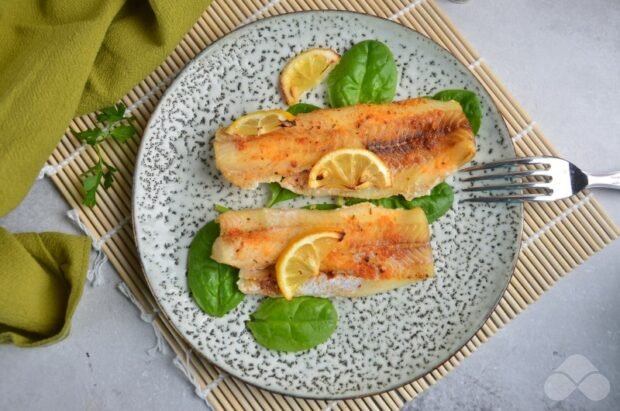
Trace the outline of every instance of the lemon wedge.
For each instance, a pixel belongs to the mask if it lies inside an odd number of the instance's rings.
[[[314,87],[321,82],[340,60],[340,55],[333,50],[326,48],[312,48],[301,53],[288,62],[282,70],[279,83],[281,92],[286,103],[290,105],[297,103],[303,94]]]
[[[276,280],[282,295],[289,300],[293,298],[298,288],[310,278],[319,274],[320,264],[323,259],[329,252],[335,243],[339,241],[343,238],[343,233],[332,231],[322,231],[303,235],[291,241],[280,255],[276,263]]]
[[[277,109],[279,110],[275,110],[257,111],[243,116],[232,123],[226,130],[230,134],[238,134],[248,136],[264,134],[275,130],[286,125],[287,123],[295,119],[294,115],[286,111]]]
[[[328,153],[321,158],[312,168],[309,175],[308,184],[309,188],[325,188],[358,190],[370,188],[383,188],[390,187],[392,183],[390,170],[384,162],[375,154],[368,150],[362,149],[340,149]]]

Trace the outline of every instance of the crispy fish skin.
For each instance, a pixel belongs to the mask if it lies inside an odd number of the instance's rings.
[[[327,211],[296,209],[258,209],[230,211],[219,216],[220,234],[213,245],[212,256],[216,261],[240,268],[239,286],[242,292],[250,294],[280,295],[275,279],[274,265],[284,248],[295,238],[305,233],[317,231],[338,231],[344,233],[342,241],[338,242],[321,263],[320,275],[302,286],[298,291],[299,295],[354,296],[373,294],[433,276],[432,251],[430,245],[430,229],[424,212],[419,208],[410,210],[381,208],[367,203]]]
[[[401,194],[407,199],[426,194],[436,185],[474,157],[476,149],[474,136],[471,127],[458,102],[452,101],[445,102],[422,98],[384,104],[363,104],[334,109],[323,109],[297,115],[291,124],[259,136],[230,135],[225,127],[217,131],[214,146],[216,166],[230,182],[242,188],[251,189],[264,182],[278,182],[284,187],[299,194],[310,196],[337,195],[372,199]],[[311,189],[307,186],[308,174],[314,164],[326,153],[343,148],[362,148],[373,152],[386,163],[392,174],[392,187],[379,189],[373,188],[358,190],[328,189]]]

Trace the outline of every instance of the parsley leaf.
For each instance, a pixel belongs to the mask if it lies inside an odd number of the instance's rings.
[[[103,174],[103,186],[106,190],[111,187],[112,184],[114,180],[113,174],[117,171],[113,168],[108,168],[107,172]]]
[[[83,201],[84,204],[90,207],[94,206],[96,202],[96,192],[97,188],[101,182],[102,178],[104,174],[103,169],[103,165],[101,161],[99,161],[84,174],[83,187],[85,194]]]
[[[101,155],[99,144],[108,139],[111,138],[120,143],[125,143],[136,134],[136,128],[130,123],[134,118],[125,116],[126,108],[124,104],[120,103],[115,105],[102,108],[96,117],[98,123],[98,127],[80,132],[74,134],[78,139],[92,146],[97,154],[97,161],[94,166],[87,170],[83,175],[83,187],[84,193],[83,204],[89,207],[96,205],[96,194],[97,188],[101,185],[106,190],[111,187],[114,181],[114,175],[118,170],[111,165],[105,162]]]
[[[125,105],[121,103],[111,106],[102,108],[100,113],[97,116],[97,120],[102,123],[107,122],[114,123],[112,122],[117,122],[123,119],[126,109]]]
[[[113,128],[110,132],[111,136],[117,141],[121,143],[125,142],[129,139],[133,137],[136,132],[136,130],[133,126],[129,125],[130,126],[120,126]]]
[[[92,190],[86,192],[83,199],[83,204],[89,207],[93,207],[96,203],[96,190]]]
[[[84,141],[90,145],[94,145],[98,143],[100,138],[104,136],[104,132],[100,129],[98,128],[94,128],[96,129],[92,129],[81,132],[76,134],[76,136],[80,141]]]
[[[86,192],[92,191],[92,190],[96,189],[100,182],[103,174],[101,172],[94,170],[95,174],[89,176],[84,179],[83,183],[83,187]]]

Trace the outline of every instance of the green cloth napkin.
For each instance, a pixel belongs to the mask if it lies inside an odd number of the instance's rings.
[[[82,293],[90,250],[90,240],[84,237],[55,233],[29,233],[13,235],[0,226],[0,342],[12,342],[17,345],[26,346],[41,345],[64,338],[70,330],[70,320]]]
[[[74,116],[96,110],[117,100],[160,64],[208,5],[209,0],[190,0],[183,2],[167,0],[1,0],[0,5],[0,217],[15,208],[27,193],[40,170]],[[71,315],[79,298],[84,278],[88,253],[82,251],[89,240],[58,234],[24,234],[14,236],[2,229],[0,240],[0,341],[9,340],[21,345],[30,345],[57,340],[66,335]]]

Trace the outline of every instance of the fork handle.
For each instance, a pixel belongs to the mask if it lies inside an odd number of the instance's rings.
[[[620,171],[616,171],[611,173],[599,175],[588,175],[588,188],[595,187],[615,189],[620,189]]]

